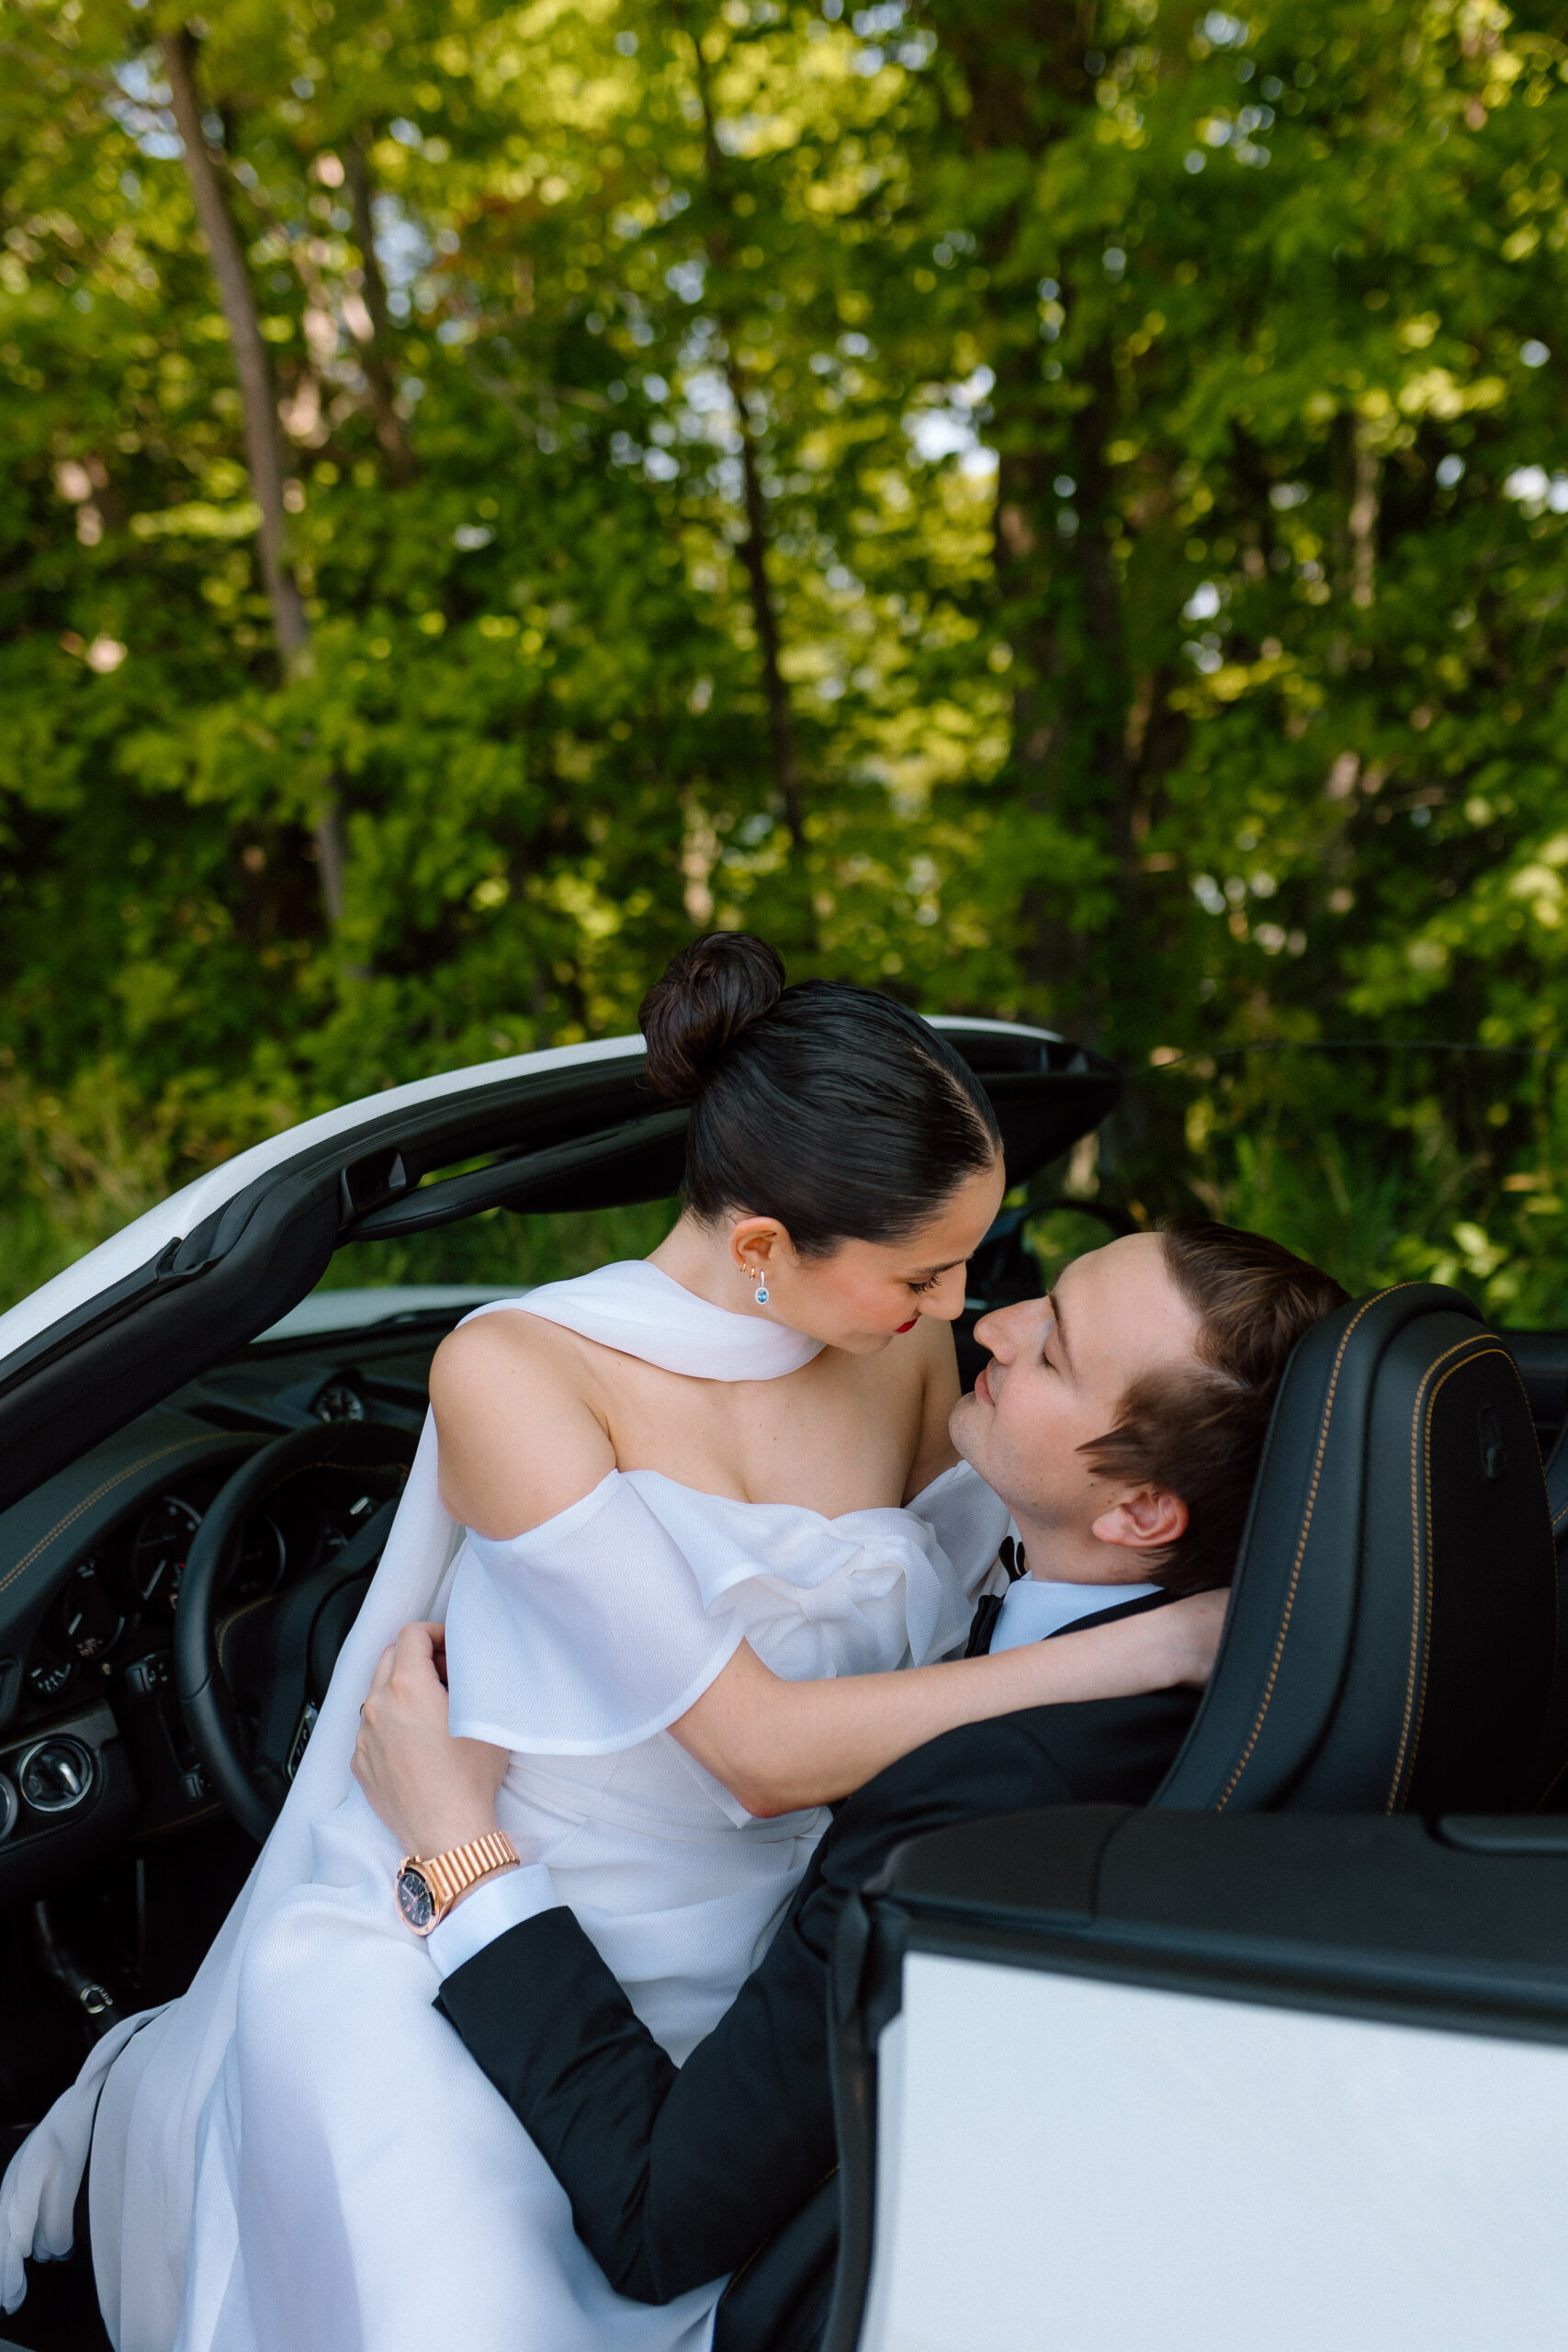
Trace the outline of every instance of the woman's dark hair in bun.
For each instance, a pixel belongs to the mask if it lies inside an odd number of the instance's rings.
[[[772,945],[744,933],[718,933],[699,939],[675,957],[640,1007],[649,1084],[668,1101],[692,1103],[683,1191],[690,1210],[708,1221],[728,1211],[777,1217],[804,1258],[827,1256],[844,1239],[897,1243],[934,1217],[965,1178],[993,1167],[1003,1148],[990,1102],[965,1060],[918,1014],[884,994],[844,983],[815,979],[786,987],[783,961]]]

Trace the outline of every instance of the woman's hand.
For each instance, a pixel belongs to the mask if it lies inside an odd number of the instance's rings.
[[[1213,1670],[1230,1597],[1228,1588],[1188,1596],[1146,1612],[1133,1622],[1145,1625],[1154,1640],[1160,1679],[1149,1687],[1205,1686]]]
[[[411,1855],[428,1858],[496,1831],[494,1797],[508,1767],[508,1751],[487,1743],[450,1736],[447,1696],[444,1681],[445,1637],[441,1624],[414,1623],[403,1628],[395,1645],[383,1652],[363,1707],[352,1769],[378,1815]]]
[[[1213,1671],[1230,1594],[1225,1589],[1181,1598],[1105,1624],[1079,1629],[1068,1626],[1057,1636],[1004,1654],[1001,1663],[1017,1659],[1032,1688],[1013,1703],[1028,1705],[1133,1695],[1181,1686],[1203,1688]],[[1110,1607],[1114,1588],[1106,1587],[1106,1603]]]

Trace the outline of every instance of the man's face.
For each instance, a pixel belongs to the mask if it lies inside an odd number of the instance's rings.
[[[1135,1490],[1092,1470],[1077,1449],[1113,1428],[1128,1385],[1145,1372],[1194,1362],[1200,1320],[1169,1276],[1159,1238],[1143,1233],[1118,1239],[1071,1262],[1051,1295],[997,1310],[978,1322],[975,1335],[994,1359],[953,1412],[950,1427],[954,1446],[1008,1503],[1030,1544],[1046,1546],[1051,1566],[1036,1556],[1035,1571],[1106,1581],[1140,1581],[1148,1571],[1134,1537],[1095,1535],[1094,1527]]]

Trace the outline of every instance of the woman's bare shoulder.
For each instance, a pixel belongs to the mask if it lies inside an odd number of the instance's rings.
[[[590,1354],[570,1332],[521,1308],[499,1309],[472,1317],[455,1328],[438,1346],[431,1366],[432,1396],[436,1388],[502,1378],[512,1380],[547,1368],[553,1379],[565,1378],[571,1387],[586,1390],[591,1384]]]
[[[918,1333],[909,1336],[919,1338],[922,1344],[922,1371],[925,1378],[944,1377],[956,1373],[956,1354],[954,1330],[952,1323],[934,1317],[922,1317]]]
[[[920,1384],[919,1434],[906,1491],[907,1500],[951,1466],[957,1457],[950,1440],[948,1423],[961,1387],[952,1324],[927,1317],[922,1326],[923,1344],[919,1364]]]
[[[891,1409],[902,1401],[919,1408],[919,1401],[933,1389],[956,1377],[952,1327],[934,1318],[921,1317],[913,1329],[896,1335],[886,1347],[873,1353],[842,1358],[840,1377],[856,1392],[876,1397],[879,1409]]]
[[[437,1426],[442,1498],[454,1516],[487,1537],[510,1538],[539,1525],[590,1493],[615,1463],[592,1364],[592,1351],[570,1333],[523,1312],[496,1312],[462,1325],[443,1341],[431,1366],[430,1395]]]
[[[919,1397],[954,1376],[955,1359],[951,1325],[939,1319],[923,1316],[913,1330],[897,1335],[881,1355],[871,1360],[886,1390]]]

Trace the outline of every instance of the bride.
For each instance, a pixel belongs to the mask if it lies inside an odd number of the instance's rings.
[[[718,2018],[764,1948],[838,1797],[945,1728],[1026,1706],[1154,1690],[1206,1674],[1213,1613],[1194,1601],[989,1657],[953,1661],[1009,1522],[1004,1506],[948,1444],[965,1261],[996,1216],[1006,1181],[995,1116],[966,1064],[919,1018],[882,995],[821,981],[787,988],[774,951],[746,936],[716,935],[680,956],[643,1006],[650,1085],[691,1108],[684,1215],[654,1254],[479,1310],[441,1346],[431,1374],[432,1415],[391,1538],[278,1825],[188,1994],[110,2034],[15,2160],[0,2195],[4,2301],[20,2300],[23,2254],[63,2254],[89,2147],[92,2256],[107,2328],[119,2352],[703,2352],[719,2286],[659,2309],[616,2298],[573,2234],[565,2192],[431,2005],[437,1976],[393,1899],[400,1854],[351,1778],[355,1723],[378,1654],[407,1619],[444,1617],[453,1731],[510,1751],[497,1816],[522,1860],[541,1859],[653,2033],[681,2060]]]

